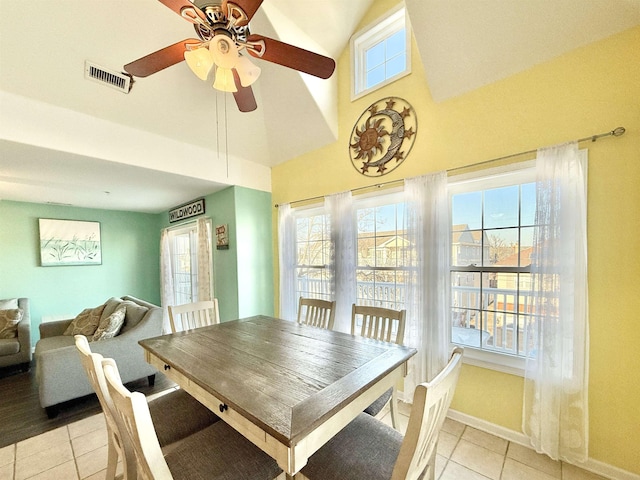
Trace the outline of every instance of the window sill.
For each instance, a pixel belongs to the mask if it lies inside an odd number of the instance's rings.
[[[525,369],[525,359],[512,356],[494,353],[480,350],[464,345],[452,344],[452,346],[460,346],[465,349],[463,359],[463,363],[474,366],[509,374],[517,376],[524,377]]]

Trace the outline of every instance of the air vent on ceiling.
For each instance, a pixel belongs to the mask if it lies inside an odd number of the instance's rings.
[[[107,85],[124,93],[129,93],[133,83],[132,77],[126,74],[109,70],[85,60],[85,78]]]

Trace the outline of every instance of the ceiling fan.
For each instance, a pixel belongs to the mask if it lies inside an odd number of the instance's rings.
[[[198,38],[186,39],[147,55],[124,66],[125,72],[138,77],[145,77],[185,60],[193,72],[203,80],[207,80],[211,72],[215,71],[214,88],[232,93],[240,111],[247,112],[255,110],[257,106],[251,87],[260,74],[260,68],[254,65],[242,51],[253,57],[268,61],[325,79],[331,76],[335,68],[335,61],[328,57],[264,36],[250,33],[248,23],[264,0],[158,0],[163,4],[194,25]]]

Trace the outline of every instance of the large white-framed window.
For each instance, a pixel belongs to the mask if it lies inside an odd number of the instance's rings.
[[[396,80],[411,72],[411,30],[404,4],[400,4],[382,18],[367,26],[352,36],[350,43],[350,47],[352,63],[352,78],[351,99],[354,100]]]
[[[401,192],[366,198],[362,197],[354,202],[357,238],[356,285],[356,298],[349,301],[362,305],[374,305],[398,310],[404,308],[407,276],[407,256],[410,250],[407,244],[404,213],[405,207]],[[300,296],[332,300],[332,283],[334,274],[331,270],[331,258],[332,253],[330,217],[324,206],[297,208],[294,212],[296,231],[296,298]]]
[[[333,274],[329,269],[331,249],[331,244],[329,218],[323,205],[317,207],[296,209],[294,214],[296,229],[296,298],[302,297],[332,300],[331,283]]]
[[[451,212],[451,257],[450,261],[451,341],[467,348],[466,357],[484,366],[521,374],[534,326],[532,281],[531,270],[536,211],[536,172],[532,161],[513,167],[494,169],[450,179],[448,186]]]
[[[355,302],[359,305],[377,306],[397,310],[405,309],[406,287],[408,279],[409,256],[411,251],[408,244],[405,222],[405,204],[401,192],[360,198],[354,202],[356,215],[357,229],[356,297]]]

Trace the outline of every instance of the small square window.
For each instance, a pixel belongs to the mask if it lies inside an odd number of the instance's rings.
[[[354,35],[351,40],[352,76],[352,100],[369,93],[410,73],[411,62],[410,49],[410,29],[408,25],[405,8],[401,5],[383,18],[366,27]]]

